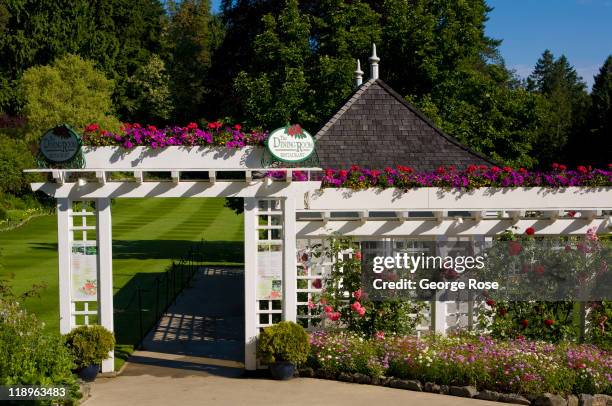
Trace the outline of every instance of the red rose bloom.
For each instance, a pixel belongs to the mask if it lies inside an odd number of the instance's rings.
[[[494,307],[496,303],[494,300],[490,299],[486,301],[486,304],[491,307]]]
[[[526,319],[522,319],[524,320],[521,320],[520,324],[524,327],[526,328],[529,325],[529,321]]]
[[[554,324],[554,320],[550,319],[545,319],[547,320],[544,320],[545,325],[549,327],[553,325]]]
[[[521,253],[523,248],[521,244],[518,242],[514,241],[510,241],[508,245],[508,249],[510,257],[511,256],[515,256]]]
[[[526,229],[525,233],[530,236],[535,234],[535,229],[532,227],[530,227]]]
[[[538,265],[534,268],[534,272],[540,275],[544,274],[545,270],[545,269],[542,265]]]

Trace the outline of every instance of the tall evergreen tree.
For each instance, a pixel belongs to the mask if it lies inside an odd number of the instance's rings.
[[[170,49],[171,49],[170,68],[171,85],[174,103],[177,107],[174,119],[180,122],[192,120],[207,115],[206,111],[212,102],[210,96],[212,91],[209,79],[209,71],[211,66],[213,52],[221,40],[222,28],[218,19],[212,16],[210,2],[206,0],[185,0],[174,6],[175,11],[171,18],[169,33]]]
[[[310,63],[307,71],[308,83],[311,84],[312,92],[310,106],[315,122],[311,125],[315,127],[322,120],[334,113],[340,102],[348,96],[354,89],[354,73],[356,66],[356,58],[360,58],[367,71],[367,58],[371,55],[372,43],[380,43],[381,34],[380,17],[365,1],[326,0],[318,1],[301,1],[303,13],[309,16],[311,23],[310,39],[311,49]]]
[[[595,78],[591,94],[591,111],[589,115],[589,125],[590,131],[586,145],[589,147],[583,155],[585,158],[590,159],[592,163],[602,166],[612,163],[612,158],[610,154],[612,150],[612,54],[607,58]]]
[[[305,65],[310,54],[309,33],[309,23],[298,10],[298,0],[286,0],[285,5],[277,16],[270,14],[265,15],[262,20],[264,31],[256,37],[254,42],[255,60],[255,68],[249,72],[241,71],[235,81],[236,90],[242,99],[245,116],[255,123],[269,128],[283,125],[292,120],[303,123],[311,123],[314,119],[308,111],[307,103],[311,90],[305,74]]]
[[[556,59],[550,51],[546,50],[536,63],[533,73],[528,77],[527,86],[529,90],[544,96],[546,107],[548,112],[537,135],[534,147],[540,167],[547,168],[554,162],[563,161],[568,162],[573,161],[572,156],[575,152],[574,148],[568,149],[584,136],[586,121],[586,116],[589,106],[589,99],[586,90],[586,85],[564,55]]]

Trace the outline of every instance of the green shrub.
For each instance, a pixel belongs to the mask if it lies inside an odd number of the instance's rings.
[[[92,61],[85,60],[78,56],[68,54],[55,60],[52,64],[45,66],[35,66],[28,69],[22,74],[21,83],[25,99],[25,106],[24,110],[28,120],[27,126],[28,130],[27,140],[37,142],[46,130],[56,126],[61,123],[68,123],[79,132],[88,124],[95,122],[110,131],[118,130],[121,123],[113,116],[112,97],[115,82],[106,78],[103,73],[97,70]]]
[[[6,210],[2,207],[0,207],[0,220],[6,220],[8,218],[8,214]]]
[[[273,363],[279,361],[291,362],[297,364],[305,363],[310,349],[308,334],[304,330],[302,326],[292,322],[281,322],[266,328],[260,335],[257,344],[257,349],[258,357],[265,363]]]
[[[66,335],[66,345],[73,355],[78,367],[85,367],[91,365],[99,365],[104,359],[108,358],[108,353],[114,349],[115,341],[114,335],[110,331],[99,325],[93,325],[89,326],[81,326],[74,329]]]
[[[0,385],[18,385],[68,386],[69,399],[74,400],[80,397],[77,381],[72,372],[74,365],[72,356],[65,346],[63,338],[59,335],[44,332],[44,324],[38,321],[35,316],[26,312],[20,305],[16,298],[7,293],[5,284],[0,280]]]
[[[28,174],[23,174],[23,169],[31,168],[35,167],[33,155],[22,140],[13,139],[0,134],[0,172],[3,176],[0,176],[0,193],[5,192],[21,193],[27,189],[32,176]]]

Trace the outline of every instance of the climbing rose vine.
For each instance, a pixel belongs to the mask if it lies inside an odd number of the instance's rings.
[[[124,123],[119,132],[115,133],[104,130],[96,123],[90,124],[84,128],[83,139],[84,144],[90,146],[118,146],[129,149],[139,146],[147,146],[153,149],[163,148],[169,146],[223,146],[234,149],[241,148],[249,145],[258,146],[263,144],[268,135],[267,131],[252,130],[248,132],[244,131],[240,124],[229,124],[218,121],[207,123],[206,127],[201,129],[197,123],[190,123],[186,126],[172,126],[160,128],[151,125],[143,126],[137,123]]]

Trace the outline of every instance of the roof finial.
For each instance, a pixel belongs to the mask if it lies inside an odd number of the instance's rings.
[[[373,44],[372,52],[372,56],[369,58],[370,64],[370,71],[371,79],[378,79],[379,77],[379,72],[378,63],[380,59],[376,54],[376,46],[377,45]]]
[[[356,86],[357,87],[361,86],[363,81],[363,73],[365,73],[361,70],[360,61],[361,60],[357,59],[357,67],[355,72]]]

